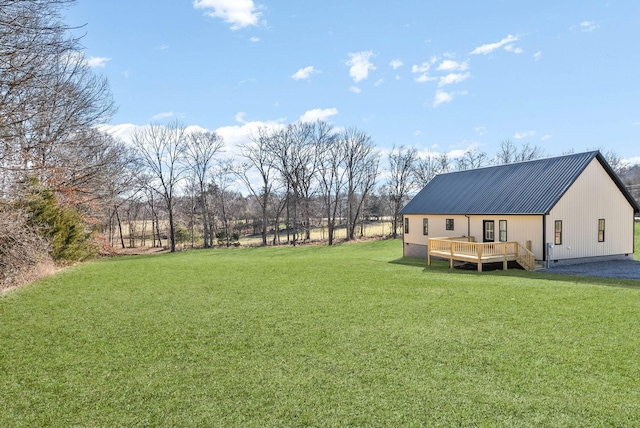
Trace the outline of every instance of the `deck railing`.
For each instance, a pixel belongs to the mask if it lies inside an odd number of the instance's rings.
[[[450,267],[453,267],[454,260],[473,262],[478,264],[478,271],[482,271],[482,263],[503,262],[503,269],[507,269],[507,265],[508,261],[517,261],[525,270],[533,270],[535,261],[534,255],[528,250],[517,242],[504,242],[482,243],[470,242],[474,238],[430,238],[428,241],[428,264],[431,265],[431,256],[448,258],[450,262]]]

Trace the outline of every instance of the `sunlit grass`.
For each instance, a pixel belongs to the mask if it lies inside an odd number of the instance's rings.
[[[383,241],[330,247],[286,247],[219,250],[111,259],[88,263],[0,298],[0,426],[458,426],[491,425],[512,426],[633,426],[640,418],[640,286],[634,281],[565,277],[511,270],[480,273],[449,270],[445,261],[426,269],[424,261],[401,259],[400,241]]]

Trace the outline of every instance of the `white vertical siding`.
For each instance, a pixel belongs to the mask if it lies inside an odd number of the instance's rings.
[[[512,242],[517,242],[526,248],[527,241],[531,241],[532,246],[531,250],[534,255],[536,260],[542,260],[543,256],[543,237],[542,216],[538,215],[472,215],[471,218],[471,235],[475,237],[477,242],[483,242],[483,220],[494,221],[495,231],[495,242],[499,242],[499,220],[507,220],[507,241]]]
[[[551,211],[547,219],[546,231],[547,242],[554,243],[554,224],[556,220],[562,220],[562,245],[554,246],[552,259],[565,259],[627,254],[633,253],[633,209],[599,162],[594,158],[583,172]],[[605,219],[605,242],[598,242],[598,219]]]
[[[507,241],[515,241],[526,247],[527,241],[532,241],[532,250],[537,260],[541,260],[543,256],[543,243],[542,216],[520,215],[472,215],[468,218],[463,215],[419,215],[413,214],[403,216],[409,219],[409,233],[404,235],[404,244],[428,245],[428,238],[447,237],[456,237],[469,236],[468,228],[470,225],[470,236],[474,237],[477,243],[483,241],[483,220],[491,220],[495,221],[495,241],[499,242],[499,220],[507,220]],[[423,236],[423,218],[429,218],[429,236]],[[454,218],[454,231],[446,230],[446,218]]]
[[[410,214],[403,217],[409,219],[409,234],[404,234],[404,242],[415,244],[428,245],[428,238],[447,237],[458,237],[467,236],[467,218],[463,215],[432,215]],[[423,218],[429,218],[429,232],[428,236],[423,235]],[[446,219],[454,219],[454,231],[446,230]]]

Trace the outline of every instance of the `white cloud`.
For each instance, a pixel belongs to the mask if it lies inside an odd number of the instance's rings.
[[[457,73],[451,73],[445,76],[440,77],[439,84],[438,82],[438,87],[442,87],[450,84],[459,83],[469,78],[472,75],[468,72],[463,74]]]
[[[623,158],[622,161],[625,164],[629,166],[640,165],[640,157],[633,157],[631,158]]]
[[[399,68],[403,66],[404,64],[401,60],[397,59],[393,59],[389,64],[394,70]]]
[[[447,153],[447,156],[451,158],[459,158],[464,156],[468,149],[453,149]]]
[[[485,55],[490,53],[495,50],[519,40],[518,36],[509,35],[498,42],[486,44],[477,47],[469,54],[477,55],[481,55],[479,54]]]
[[[355,86],[351,86],[349,89],[349,91],[357,94],[361,93],[361,89]]]
[[[377,87],[381,86],[384,82],[384,80],[385,79],[381,78],[379,79],[375,82],[375,86]]]
[[[424,62],[419,65],[413,65],[412,68],[412,73],[423,73],[428,72],[433,64],[437,61],[437,57],[432,57],[428,62]]]
[[[224,139],[225,149],[221,156],[225,158],[230,158],[237,157],[240,152],[238,145],[243,144],[250,144],[251,140],[250,135],[256,135],[259,128],[276,129],[281,129],[285,127],[283,119],[276,121],[264,121],[244,122],[239,125],[223,126],[213,130]],[[100,131],[105,132],[130,144],[133,133],[146,129],[150,125],[136,125],[128,123],[127,124],[111,125],[101,125],[97,127]],[[197,125],[191,125],[184,128],[187,133],[198,131],[207,131],[209,130]]]
[[[351,66],[350,71],[350,76],[353,78],[354,82],[358,82],[364,80],[368,78],[368,74],[370,70],[375,70],[376,68],[369,60],[373,55],[373,51],[364,51],[356,53],[349,53],[350,59],[345,65]]]
[[[419,74],[421,75],[414,79],[419,83],[423,83],[429,81],[436,80],[436,77],[429,77],[429,72],[432,65],[437,61],[437,57],[432,57],[428,62],[424,62],[419,65],[413,65],[411,71],[415,74]]]
[[[504,50],[518,54],[524,53],[522,52],[524,51],[520,48],[515,47],[513,44],[509,44],[504,47]]]
[[[541,137],[542,142],[543,141],[544,141],[548,140],[552,138],[552,135],[550,134],[546,134]]]
[[[585,32],[590,32],[598,28],[599,26],[596,22],[592,21],[584,21],[579,24],[580,31]]]
[[[536,132],[534,131],[528,131],[524,132],[516,132],[514,136],[515,139],[520,139],[530,137],[532,137],[536,135]]]
[[[318,120],[325,121],[330,117],[338,114],[338,108],[329,108],[327,109],[315,109],[307,111],[300,117],[299,122],[314,122]]]
[[[257,7],[252,0],[196,0],[192,3],[196,9],[212,9],[205,14],[215,18],[221,18],[226,22],[230,24],[232,30],[236,30],[250,26],[257,25],[260,17],[261,13],[257,12]]]
[[[428,81],[432,81],[437,79],[438,78],[428,76],[428,73],[424,73],[416,78],[415,79],[416,82],[423,83]]]
[[[234,116],[234,120],[237,122],[242,123],[246,123],[245,117],[246,113],[244,112],[239,112]]]
[[[158,121],[162,120],[167,119],[174,116],[174,112],[164,112],[153,115],[151,118],[151,121]]]
[[[543,52],[539,51],[535,53],[534,54],[533,56],[535,61],[537,61],[541,58],[542,54],[542,53]]]
[[[461,95],[466,95],[467,91],[448,92],[438,89],[436,92],[434,99],[433,104],[432,104],[434,108],[444,103],[448,103],[452,101],[456,96]]]
[[[463,71],[468,69],[468,62],[458,62],[451,60],[444,60],[437,68],[437,70],[442,71]]]
[[[261,39],[258,37],[254,37],[256,36],[250,38],[251,43],[252,42],[255,43],[260,41]]]
[[[318,73],[317,69],[316,71],[314,67],[315,66],[309,66],[302,68],[297,71],[290,77],[296,80],[305,80],[310,79],[311,74]]]
[[[111,58],[105,57],[90,57],[84,60],[85,64],[86,65],[91,68],[99,67],[103,68],[105,67],[107,62],[111,60]]]
[[[640,121],[636,121],[631,124],[635,126],[640,126]]]
[[[128,124],[110,125],[106,124],[97,126],[97,129],[123,141],[127,142],[131,142],[131,137],[134,132],[141,127],[133,124],[127,123]]]
[[[479,126],[474,128],[474,131],[480,135],[481,136],[483,136],[486,132],[486,128],[483,126]]]

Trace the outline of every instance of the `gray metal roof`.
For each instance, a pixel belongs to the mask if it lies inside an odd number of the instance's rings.
[[[631,196],[598,150],[564,156],[442,174],[435,177],[402,209],[400,214],[547,214],[594,158],[598,159],[612,179],[620,189],[636,212],[640,211],[638,204]]]

